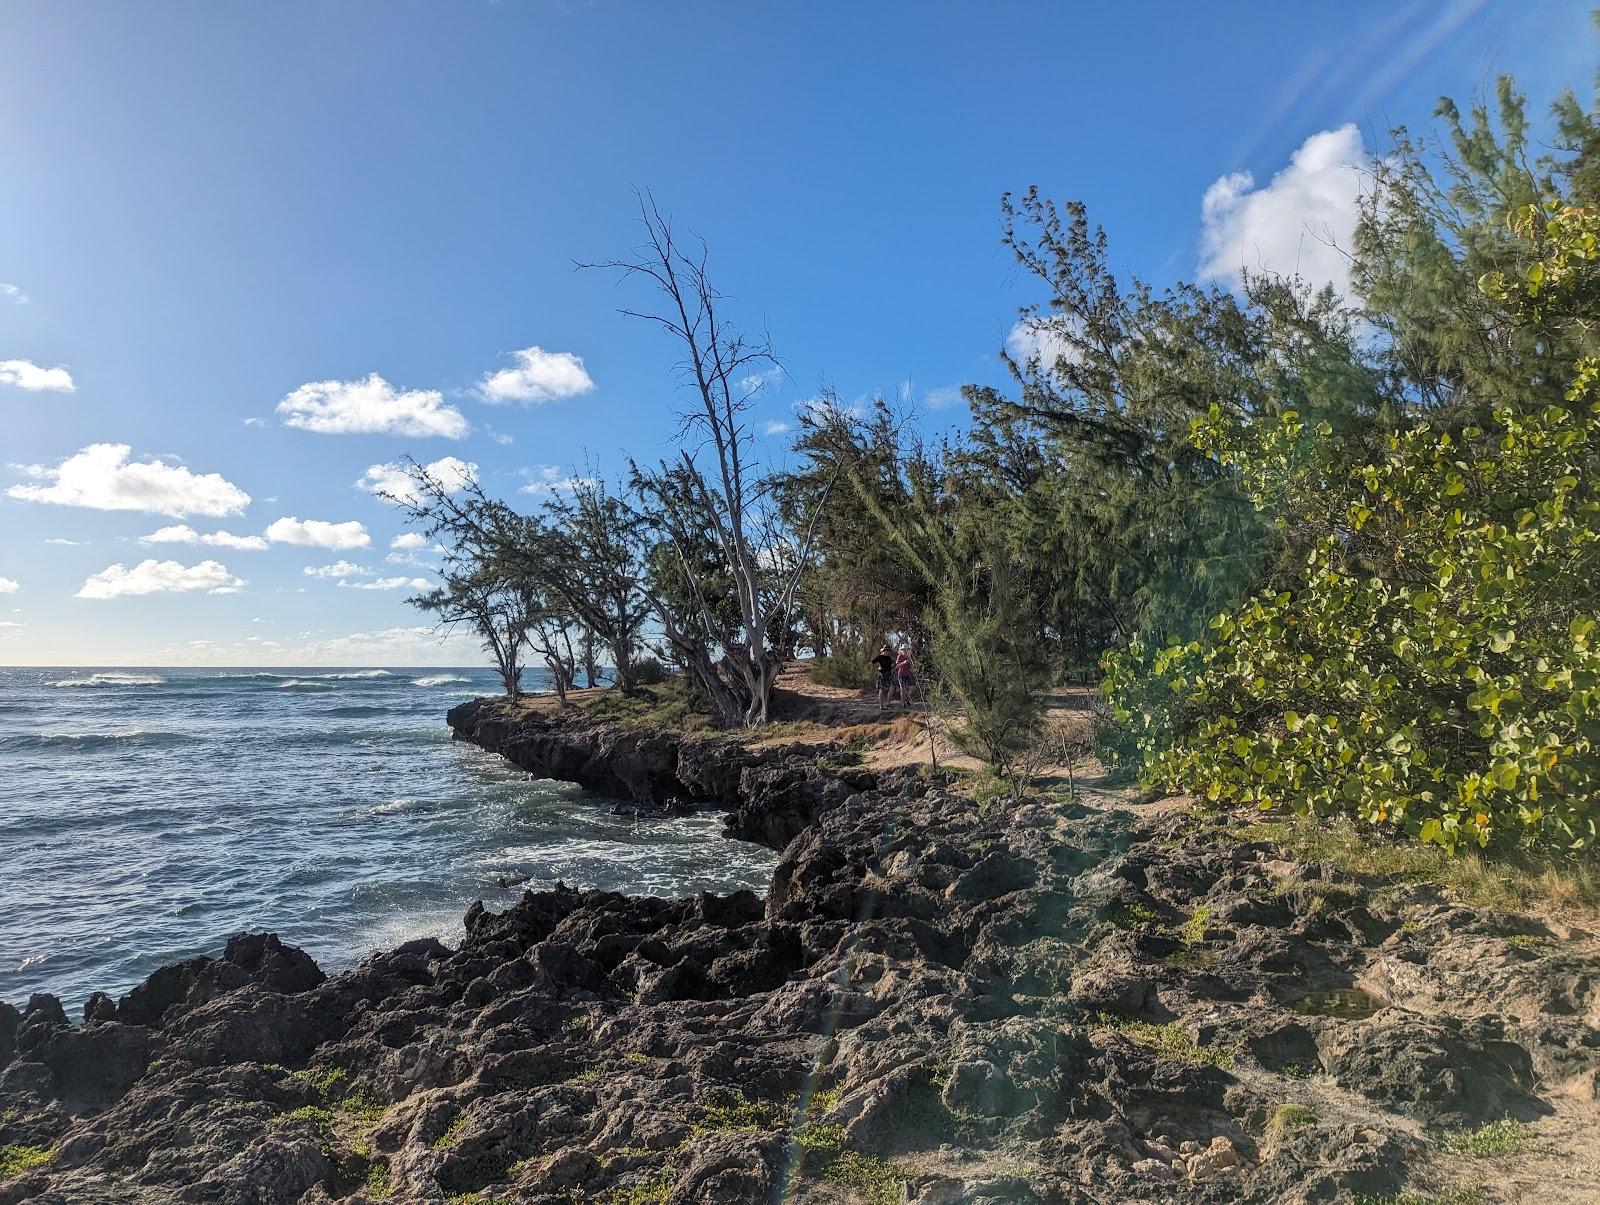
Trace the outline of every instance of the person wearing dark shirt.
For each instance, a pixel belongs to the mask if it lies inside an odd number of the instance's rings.
[[[880,648],[879,654],[871,660],[875,670],[879,712],[883,711],[887,705],[893,682],[894,658],[887,644]]]

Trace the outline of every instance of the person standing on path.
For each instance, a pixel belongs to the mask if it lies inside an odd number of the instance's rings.
[[[903,647],[899,652],[894,663],[896,682],[899,696],[903,705],[909,708],[912,704],[912,694],[915,688],[915,678],[910,651]]]
[[[875,670],[879,713],[883,712],[887,706],[893,683],[894,658],[891,654],[889,646],[886,644],[881,647],[877,656],[871,660]]]

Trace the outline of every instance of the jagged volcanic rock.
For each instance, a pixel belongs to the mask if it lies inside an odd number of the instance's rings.
[[[1446,904],[1430,886],[1403,886],[1377,902],[1324,867],[1297,864],[1271,843],[1230,840],[1226,824],[1175,808],[1088,809],[1059,798],[982,804],[915,771],[841,777],[792,752],[751,754],[732,741],[542,720],[511,726],[473,704],[451,714],[455,729],[533,770],[600,786],[609,781],[743,809],[739,828],[784,849],[769,893],[662,900],[564,888],[532,893],[501,914],[472,907],[460,949],[415,941],[325,979],[304,955],[263,934],[236,938],[222,958],[169,966],[116,1004],[98,997],[75,1028],[52,997],[0,1012],[0,1148],[46,1152],[48,1161],[0,1183],[0,1202],[312,1202],[325,1201],[710,1202],[1005,1202],[1330,1201],[1391,1193],[1436,1157],[1426,1129],[1593,1106],[1600,1065],[1600,965],[1591,946],[1510,942],[1527,921]],[[1303,1002],[1361,986],[1372,1009],[1308,1010]],[[1582,1200],[1592,1183],[1551,1179],[1541,1186],[1542,1201]]]

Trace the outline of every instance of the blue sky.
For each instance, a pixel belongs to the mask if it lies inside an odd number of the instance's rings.
[[[460,2],[221,4],[14,0],[0,8],[0,664],[450,664],[476,660],[468,641],[439,645],[402,600],[429,562],[426,550],[390,549],[403,527],[359,482],[404,455],[475,468],[490,490],[529,502],[586,457],[609,472],[671,439],[674,351],[657,332],[615,312],[641,296],[572,262],[621,256],[637,241],[633,189],[648,187],[679,225],[709,239],[715,274],[750,326],[767,326],[789,372],[763,395],[762,424],[792,423],[794,406],[828,382],[847,398],[910,387],[935,426],[960,423],[955,387],[993,381],[1019,306],[1037,299],[998,245],[997,198],[1034,184],[1057,199],[1081,198],[1110,233],[1113,262],[1158,284],[1206,273],[1226,282],[1243,262],[1332,280],[1361,166],[1396,122],[1423,129],[1441,92],[1468,100],[1509,69],[1541,107],[1563,85],[1587,92],[1597,58],[1586,3],[1105,4]]]

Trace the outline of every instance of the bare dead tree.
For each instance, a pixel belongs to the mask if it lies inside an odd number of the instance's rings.
[[[822,502],[781,561],[763,539],[762,507],[771,492],[766,472],[756,463],[746,416],[765,372],[781,367],[767,339],[751,340],[721,312],[724,297],[709,280],[705,241],[681,245],[651,195],[639,198],[646,243],[636,258],[591,265],[652,282],[664,303],[659,311],[623,309],[623,313],[660,326],[685,352],[677,368],[688,399],[680,413],[684,443],[675,464],[662,460],[656,469],[633,468],[634,489],[673,547],[688,582],[691,614],[677,613],[657,591],[651,600],[666,638],[709,693],[726,722],[753,725],[766,722],[780,658],[768,640],[775,621],[790,610],[809,555]],[[738,622],[730,631],[698,580],[697,541],[708,536],[730,578]]]

